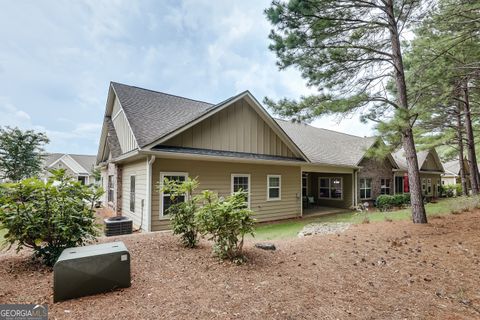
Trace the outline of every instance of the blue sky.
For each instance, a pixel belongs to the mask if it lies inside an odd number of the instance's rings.
[[[275,55],[268,50],[270,26],[262,12],[271,1],[250,0],[232,1],[193,0],[189,1],[123,1],[119,0],[51,1],[1,1],[0,18],[0,126],[6,125],[37,129],[46,132],[51,141],[46,150],[53,152],[96,154],[105,105],[108,84],[111,80],[215,103],[244,90],[249,89],[261,102],[266,95],[273,98],[287,97],[294,98],[316,91],[312,88],[307,88],[296,70],[279,71],[275,64]],[[371,127],[360,123],[357,116],[346,119],[326,118],[315,121],[313,125],[363,136],[372,134]]]

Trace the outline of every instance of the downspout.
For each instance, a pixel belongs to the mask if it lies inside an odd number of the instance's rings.
[[[152,193],[152,166],[156,159],[157,158],[153,155],[149,159],[147,155],[147,172],[146,199],[146,208],[145,213],[147,216],[145,227],[145,231],[150,232],[151,230],[151,215]]]

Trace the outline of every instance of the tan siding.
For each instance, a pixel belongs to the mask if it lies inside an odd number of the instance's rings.
[[[430,153],[427,157],[427,158],[421,168],[421,170],[432,171],[441,171],[441,168],[439,168],[431,154]]]
[[[352,174],[323,173],[309,173],[309,195],[313,196],[319,205],[323,206],[327,206],[343,208],[350,208],[352,205],[353,192],[352,187]],[[318,199],[319,193],[319,177],[338,177],[342,178],[343,182],[343,200]]]
[[[437,192],[437,185],[440,184],[441,184],[441,174],[431,173],[420,173],[420,177],[421,181],[422,184],[422,179],[431,179],[432,181],[432,191],[429,195],[428,193],[427,196],[439,197],[440,196]]]
[[[301,193],[300,178],[300,168],[291,166],[279,166],[252,164],[184,160],[162,159],[157,159],[153,165],[152,190],[152,231],[164,230],[168,228],[169,224],[168,220],[160,219],[160,196],[157,186],[160,176],[160,172],[188,172],[190,177],[198,177],[200,184],[197,192],[207,189],[215,191],[224,196],[231,194],[231,174],[236,173],[251,174],[251,208],[255,213],[256,218],[260,221],[265,221],[296,217],[300,216],[300,199],[296,197]],[[267,174],[280,174],[282,183],[281,190],[281,200],[277,201],[267,201]]]
[[[144,200],[144,204],[146,204],[146,182],[147,184],[146,168],[147,164],[145,159],[137,162],[125,164],[122,171],[122,214],[132,219],[135,226],[139,227],[142,222],[142,199]],[[130,212],[130,176],[135,175],[135,212]],[[144,207],[143,210],[147,210]],[[145,220],[143,223],[145,224]]]
[[[294,153],[275,133],[268,125],[244,99],[236,102],[232,105],[208,118],[177,136],[165,142],[164,145],[183,147],[203,148],[208,149],[242,152],[294,157]]]
[[[127,120],[123,111],[117,98],[115,98],[112,116],[112,121],[123,153],[133,150],[137,148],[137,144],[133,134],[128,124]]]

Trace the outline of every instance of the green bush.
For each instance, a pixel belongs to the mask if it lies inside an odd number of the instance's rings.
[[[193,192],[198,186],[198,181],[195,179],[186,178],[188,179],[182,183],[178,183],[177,181],[165,179],[161,188],[163,192],[171,195],[171,199],[174,204],[169,207],[166,211],[170,217],[172,224],[172,230],[175,235],[180,235],[182,243],[187,247],[192,248],[196,246],[198,242],[198,230],[195,216],[198,209],[197,202],[198,201],[197,197],[193,197]],[[184,202],[175,203],[179,196],[185,196],[186,198]]]
[[[198,213],[197,218],[200,231],[204,235],[210,235],[210,239],[214,241],[214,253],[219,257],[223,259],[229,259],[236,262],[244,262],[243,250],[244,236],[250,233],[253,237],[255,219],[252,218],[253,212],[245,206],[245,194],[242,192],[237,192],[233,194],[225,199],[219,198],[216,193],[207,190],[202,192],[201,197],[203,204]]]
[[[387,195],[381,195],[377,197],[376,202],[376,206],[382,211],[388,211],[395,207],[402,207],[409,204],[410,202],[410,194],[408,193],[403,193],[405,194]]]
[[[46,182],[36,178],[27,179],[20,182],[3,185],[0,195],[0,225],[8,231],[4,237],[9,244],[9,248],[16,244],[17,252],[25,247],[33,249],[35,256],[42,259],[45,264],[50,266],[54,264],[58,257],[65,248],[83,245],[90,240],[94,239],[97,234],[94,212],[94,203],[99,199],[103,192],[100,188],[85,186],[71,178],[66,176],[64,170],[52,171],[53,176]]]
[[[463,195],[462,190],[463,192],[462,185],[460,184],[449,184],[447,185],[442,185],[441,188],[441,192],[442,196],[446,197],[450,197],[461,196]]]
[[[388,195],[379,195],[376,200],[376,207],[382,211],[387,211],[393,208],[395,200],[394,196]]]

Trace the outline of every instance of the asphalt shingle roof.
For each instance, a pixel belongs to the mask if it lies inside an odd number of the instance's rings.
[[[183,153],[203,155],[214,156],[218,156],[249,159],[256,160],[275,160],[284,161],[301,162],[305,162],[305,160],[298,158],[285,157],[251,153],[241,152],[234,152],[230,151],[218,150],[195,148],[175,147],[158,145],[152,149],[166,152]]]
[[[320,128],[314,127],[307,124],[275,119],[282,129],[286,132],[312,163],[332,165],[357,166],[367,150],[374,144],[377,138],[373,137],[360,137]]]
[[[401,170],[408,170],[408,167],[405,155],[403,148],[402,148],[391,154],[393,157],[395,161]],[[417,152],[417,161],[420,169],[421,165],[422,166],[426,159],[430,151],[424,150],[422,151]]]
[[[139,146],[143,147],[189,123],[195,120],[215,106],[214,104],[190,99],[168,94],[113,82],[111,84],[121,104]]]
[[[96,156],[94,155],[65,154],[61,153],[51,153],[47,154],[44,160],[44,167],[47,168],[60,158],[67,155],[76,162],[72,162],[67,157],[65,159],[66,164],[71,167],[71,169],[79,173],[85,173],[92,174],[96,160]]]

